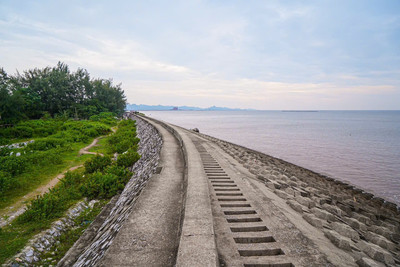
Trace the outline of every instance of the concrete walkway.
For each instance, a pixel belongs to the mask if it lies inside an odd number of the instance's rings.
[[[399,262],[393,259],[392,252],[385,251],[376,245],[360,240],[353,228],[356,222],[360,224],[368,219],[358,214],[350,213],[342,218],[330,212],[333,202],[327,195],[323,200],[311,181],[308,173],[299,167],[286,164],[284,170],[277,168],[276,162],[260,161],[267,156],[248,151],[244,148],[192,132],[179,127],[151,119],[150,121],[161,133],[164,143],[161,153],[161,173],[153,176],[134,207],[133,211],[99,265],[104,266],[176,266],[180,267],[205,266],[283,267],[306,266],[393,266]],[[387,234],[381,228],[367,228],[362,225],[365,231]],[[306,175],[302,180],[289,173],[286,168],[293,168],[297,176]],[[387,240],[387,244],[392,246],[394,251],[400,251],[397,245]],[[350,215],[361,220],[346,218]],[[351,234],[356,234],[353,239],[347,238]],[[344,205],[334,207],[335,211]],[[346,212],[345,207],[341,212]]]
[[[162,136],[163,140],[163,145],[159,167],[162,167],[161,173],[153,175],[153,176],[137,201],[129,217],[115,239],[98,266],[172,266],[175,264],[179,241],[179,228],[181,215],[183,207],[183,189],[182,187],[184,176],[183,156],[179,144],[172,134],[158,124],[154,124]]]

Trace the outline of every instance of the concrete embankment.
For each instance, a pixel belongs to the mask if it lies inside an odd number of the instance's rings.
[[[146,158],[159,168],[151,167],[144,180],[140,177],[141,173],[136,174],[121,196],[126,196],[118,201],[100,228],[97,235],[88,242],[85,249],[60,266],[220,266],[274,266],[399,266],[400,216],[396,206],[344,183],[258,152],[208,136],[148,118],[139,119],[138,130],[143,127],[158,137],[154,140],[149,136],[147,141],[157,143],[161,137],[164,143],[159,155]],[[141,166],[147,165],[148,161],[142,161]],[[145,188],[136,192],[133,188]],[[145,140],[141,145],[147,145]],[[128,199],[127,195],[134,196]]]

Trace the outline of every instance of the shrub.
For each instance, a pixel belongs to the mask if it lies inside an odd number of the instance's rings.
[[[44,194],[38,196],[28,204],[26,211],[20,216],[18,218],[19,221],[23,222],[44,220],[59,217],[65,212],[74,201],[82,198],[82,194],[80,189],[81,185],[84,181],[84,177],[81,172],[76,171],[74,172],[67,172],[60,182],[59,186],[50,190]]]
[[[22,156],[18,157],[14,156],[4,157],[0,158],[0,171],[2,171],[8,173],[13,176],[21,173],[26,169],[28,165],[26,161],[24,160]]]
[[[3,171],[0,171],[0,193],[6,192],[7,190],[16,185],[16,181],[12,177],[10,174]]]
[[[134,163],[138,161],[139,160],[141,156],[134,150],[133,149],[129,149],[126,153],[118,155],[117,162],[116,161],[117,166],[126,167],[132,167]]]
[[[140,139],[136,137],[136,131],[135,122],[131,120],[124,120],[119,123],[119,127],[116,133],[111,136],[108,138],[108,142],[110,153],[119,152],[117,153],[122,153],[126,151],[133,146],[137,145],[139,143]]]
[[[54,189],[50,189],[49,192],[42,195],[39,195],[33,200],[29,203],[26,210],[22,215],[18,217],[18,220],[22,222],[35,221],[39,221],[53,218],[61,216],[64,211],[66,210],[67,204],[66,200],[66,196],[62,194],[58,191]]]
[[[20,138],[29,138],[33,136],[33,131],[32,127],[24,126],[15,126],[13,132],[14,132],[14,136]]]
[[[129,181],[133,174],[132,172],[127,169],[127,168],[115,165],[110,165],[109,167],[108,165],[104,171],[104,173],[117,175],[121,180],[125,183]]]
[[[113,196],[124,189],[125,184],[122,179],[120,179],[116,174],[108,173],[104,174],[99,172],[95,172],[89,176],[88,180],[81,188],[82,194],[90,199],[99,198],[109,198]]]
[[[88,160],[84,163],[85,171],[87,173],[101,172],[102,171],[109,165],[111,164],[111,157],[107,156],[96,155],[96,156]]]
[[[12,150],[7,147],[3,147],[1,148],[0,149],[0,157],[4,157],[9,156]]]
[[[36,150],[43,151],[48,150],[53,148],[62,147],[66,142],[65,140],[58,138],[49,137],[47,138],[39,139],[35,140],[35,142],[28,144],[27,148],[25,149],[30,150]]]
[[[46,151],[36,151],[32,153],[28,153],[23,157],[26,161],[33,165],[42,166],[44,166],[48,164],[58,164],[62,163],[63,159],[62,158],[62,150],[59,148],[55,149],[53,149]]]
[[[2,132],[0,132],[0,146],[5,145],[9,143],[9,139],[1,136],[2,134]]]

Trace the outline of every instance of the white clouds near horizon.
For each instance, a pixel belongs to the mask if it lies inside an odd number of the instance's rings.
[[[395,1],[384,1],[380,4],[370,1],[349,3],[345,1],[309,2],[303,4],[293,1],[282,2],[274,1],[235,2],[191,1],[166,2],[160,1],[141,2],[119,1],[111,3],[104,1],[78,1],[66,2],[38,1],[34,2],[6,1],[0,6],[0,66],[10,73],[36,67],[54,66],[60,60],[74,68],[86,68],[94,77],[113,78],[116,83],[121,82],[130,103],[185,105],[206,107],[211,105],[263,109],[400,109],[400,30],[400,15],[393,7],[400,7]]]

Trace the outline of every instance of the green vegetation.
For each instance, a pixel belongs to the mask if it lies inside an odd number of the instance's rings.
[[[66,64],[60,62],[54,67],[48,67],[41,69],[33,69],[11,76],[6,73],[4,69],[0,68],[0,124],[13,124],[22,120],[31,119],[38,119],[44,117],[59,117],[66,118],[71,117],[85,119],[95,116],[102,112],[112,112],[120,116],[124,111],[126,104],[125,96],[120,84],[114,86],[111,79],[107,80],[103,79],[92,79],[87,71],[83,69],[79,69],[75,72],[71,72]],[[18,132],[21,138],[29,137],[32,134],[29,128],[24,129],[20,128]]]
[[[136,129],[134,121],[121,121],[116,132],[107,137],[103,149],[110,154],[103,156],[97,155],[89,159],[84,165],[84,170],[78,170],[71,172],[67,172],[55,188],[40,196],[30,202],[25,212],[9,225],[0,230],[0,263],[4,263],[6,259],[16,254],[19,249],[21,249],[32,236],[49,227],[52,222],[60,218],[71,206],[85,197],[89,199],[109,199],[116,194],[120,193],[132,175],[128,168],[141,157],[137,152],[137,145],[139,140],[136,136]],[[61,149],[67,146],[69,140],[82,139],[91,134],[100,134],[104,128],[100,125],[107,125],[100,121],[91,121],[81,122],[67,121],[60,125],[61,133],[57,131],[52,135],[48,136],[48,140],[42,144],[38,145],[37,149],[44,149],[35,151],[43,152]],[[127,149],[119,156],[117,161],[112,161],[109,156],[122,149]],[[60,136],[62,141],[58,140],[53,140],[54,136]],[[133,143],[127,144],[124,139],[129,139]],[[20,151],[30,150],[29,145]],[[75,236],[79,231],[77,232],[70,232]],[[67,242],[73,242],[66,237],[69,241]]]
[[[75,166],[83,163],[87,156],[83,156],[79,157],[78,152],[80,149],[90,143],[93,138],[110,133],[110,127],[116,125],[117,121],[112,113],[103,113],[92,119],[84,121],[49,119],[45,120],[43,119],[20,122],[13,127],[7,128],[0,128],[0,137],[8,143],[12,143],[22,140],[19,138],[32,139],[35,141],[21,148],[11,150],[7,146],[0,148],[0,209],[9,205],[17,198],[29,193],[32,189],[36,188],[69,167]]]
[[[74,220],[76,227],[72,228],[61,234],[62,235],[56,238],[60,242],[51,248],[51,250],[45,253],[42,260],[36,263],[37,266],[47,266],[51,265],[55,266],[63,257],[67,252],[79,238],[83,233],[88,226],[93,222],[96,217],[101,211],[103,207],[107,204],[108,200],[102,200],[94,205],[94,207],[85,211],[79,216]]]

